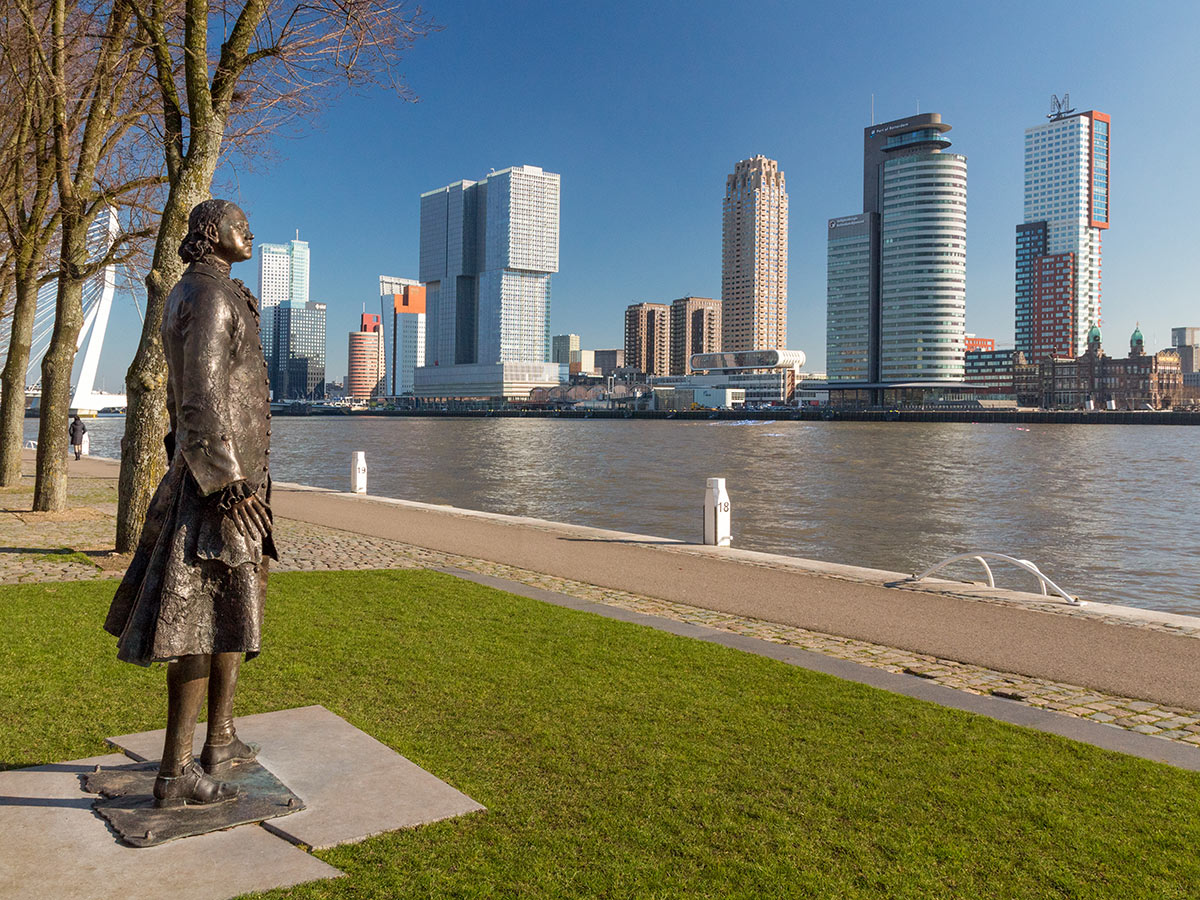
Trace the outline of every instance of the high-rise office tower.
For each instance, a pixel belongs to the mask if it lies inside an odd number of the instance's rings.
[[[697,297],[685,297],[674,300],[671,305],[670,344],[670,375],[688,375],[692,373],[690,359],[693,354],[721,351],[722,327],[722,303],[714,299]]]
[[[722,265],[722,350],[782,349],[786,346],[788,253],[788,200],[783,172],[779,170],[777,162],[760,155],[737,163],[733,173],[728,176],[723,208]]]
[[[301,303],[288,301],[273,309],[274,367],[271,379],[274,400],[311,400],[324,398],[326,347],[326,304],[314,302]]]
[[[572,352],[577,352],[581,350],[581,337],[576,334],[565,334],[552,336],[552,351],[551,362],[570,365]]]
[[[965,323],[966,157],[944,151],[951,145],[945,134],[950,128],[938,114],[923,114],[864,128],[863,213],[828,221],[827,276],[827,369],[830,382],[875,384],[960,381],[964,374]]]
[[[1109,227],[1109,115],[1092,110],[1081,113],[1069,108],[1069,95],[1053,98],[1049,121],[1024,131],[1024,221],[1016,230],[1015,348],[1036,361],[1048,356],[1077,357],[1086,352],[1088,331],[1101,320],[1101,233]]]
[[[625,313],[625,338],[624,359],[626,365],[635,368],[648,375],[668,375],[670,367],[670,308],[667,304],[651,303],[638,303],[627,307]]]
[[[290,302],[303,307],[309,301],[309,243],[299,240],[297,231],[297,238],[286,244],[262,244],[258,245],[260,322],[262,342],[270,371],[275,371],[278,362],[272,357],[276,343],[273,333],[275,317],[274,310],[281,304]]]
[[[558,271],[560,176],[527,164],[492,173],[480,182],[463,181],[421,195],[420,278],[427,290],[426,366],[436,366],[550,361],[549,309],[551,273]]]
[[[1171,347],[1193,346],[1200,344],[1200,328],[1194,327],[1171,327]]]
[[[359,331],[349,333],[347,380],[345,386],[346,397],[364,400],[381,395],[384,389],[385,352],[382,316],[362,313]]]
[[[389,386],[387,391],[392,397],[414,393],[414,369],[424,365],[426,332],[426,288],[416,280],[380,275],[381,304],[385,329],[385,345],[390,349],[391,361],[388,371]],[[392,324],[388,328],[389,309]]]

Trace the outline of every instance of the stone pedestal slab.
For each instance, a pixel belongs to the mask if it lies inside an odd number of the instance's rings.
[[[260,743],[259,761],[302,799],[307,808],[290,816],[262,823],[264,828],[294,843],[318,850],[364,839],[368,836],[485,810],[483,806],[321,706],[311,706],[238,718],[235,723],[240,739]],[[159,759],[163,747],[164,730],[111,738],[109,742],[139,760]],[[194,751],[199,754],[204,738],[204,725],[197,726]]]
[[[0,831],[4,845],[0,855],[0,898],[40,900],[162,900],[220,900],[248,892],[259,891],[342,875],[336,869],[254,824],[146,848],[125,846],[92,807],[97,795],[83,792],[80,778],[96,768],[126,765],[129,758],[116,754],[37,767],[0,772]]]

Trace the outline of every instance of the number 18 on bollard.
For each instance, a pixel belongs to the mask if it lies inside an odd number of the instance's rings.
[[[729,496],[726,491],[724,478],[708,478],[706,485],[704,508],[704,545],[731,546],[731,508]]]
[[[352,486],[352,492],[365,494],[367,491],[367,468],[364,451],[357,451],[353,453],[351,472]]]

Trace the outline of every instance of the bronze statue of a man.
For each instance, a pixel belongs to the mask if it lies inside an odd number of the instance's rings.
[[[217,803],[236,798],[236,787],[215,779],[234,764],[255,758],[258,747],[240,741],[233,726],[232,706],[241,659],[258,656],[269,558],[277,558],[271,532],[269,460],[270,413],[267,368],[260,338],[258,301],[241,282],[230,278],[231,264],[252,258],[252,236],[244,212],[231,202],[209,199],[190,212],[187,235],[178,252],[189,266],[167,299],[161,332],[168,367],[167,400],[171,430],[166,440],[170,465],[152,500],[136,553],[111,605],[104,629],[118,637],[118,658],[142,665],[167,660],[168,718],[164,752],[154,791],[156,807]],[[205,693],[208,698],[207,738],[198,764],[192,757],[192,736]]]

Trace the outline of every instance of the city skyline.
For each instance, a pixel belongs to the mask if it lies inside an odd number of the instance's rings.
[[[1167,346],[1170,328],[1187,324],[1195,299],[1184,269],[1186,230],[1171,171],[1183,165],[1200,125],[1175,111],[1186,106],[1187,34],[1194,33],[1200,12],[1180,8],[1125,23],[1125,9],[1116,3],[1095,3],[1066,44],[1054,29],[1028,29],[1028,16],[1008,10],[962,9],[949,16],[936,4],[777,12],[776,28],[752,49],[727,46],[725,13],[668,4],[645,10],[618,4],[609,16],[579,28],[583,12],[546,5],[482,28],[478,3],[449,3],[432,10],[445,29],[413,47],[403,70],[422,102],[407,106],[380,92],[340,102],[287,139],[274,139],[271,165],[248,168],[236,158],[219,173],[217,194],[242,202],[259,239],[285,240],[298,228],[315,249],[312,294],[328,303],[333,333],[351,331],[363,301],[373,302],[377,272],[417,273],[418,195],[430,186],[519,159],[563,174],[571,186],[562,221],[562,267],[556,278],[550,331],[579,333],[587,347],[620,347],[623,309],[631,303],[690,295],[720,296],[720,192],[733,162],[760,153],[776,160],[788,176],[790,211],[788,345],[807,351],[812,369],[824,369],[825,233],[829,213],[845,208],[861,178],[857,136],[866,122],[890,120],[920,109],[938,109],[955,127],[955,146],[972,161],[966,329],[1013,345],[1013,227],[1023,220],[1023,131],[1049,111],[1049,96],[1069,91],[1077,107],[1103,109],[1120,123],[1119,134],[1155,134],[1155,155],[1118,151],[1113,204],[1120,225],[1105,237],[1103,324],[1141,321],[1149,347]],[[131,300],[119,296],[103,370],[110,390],[122,379],[139,328]],[[918,37],[939,45],[939,65],[931,68],[906,52]],[[344,347],[331,347],[330,373],[345,372]],[[1063,16],[1069,6],[1051,3],[1036,7],[1038,17]],[[522,116],[522,98],[539,97],[538,116]],[[1097,68],[1090,47],[1103,45],[1110,64]],[[633,174],[669,171],[669,183]],[[466,133],[449,125],[470,119]]]

